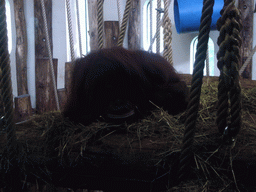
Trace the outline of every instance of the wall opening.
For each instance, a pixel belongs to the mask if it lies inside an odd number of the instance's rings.
[[[208,46],[209,62],[209,76],[214,76],[214,44],[212,39],[210,37],[209,39]],[[194,73],[193,72],[193,67],[195,60],[197,44],[198,44],[198,36],[196,37],[191,41],[190,48],[190,74]],[[204,77],[206,74],[206,62],[205,60]]]
[[[150,38],[151,34],[150,33],[150,24],[151,26],[150,19],[151,12],[150,9],[150,0],[149,0],[145,2],[143,9],[143,35],[144,33],[143,40],[143,46],[144,50],[148,50],[150,46]],[[157,23],[157,0],[152,0],[152,36],[153,38],[156,32]],[[163,52],[164,48],[163,35],[163,28],[161,25],[160,30],[160,52]],[[156,39],[152,47],[152,51],[155,53],[156,51]],[[164,4],[162,0],[161,2],[161,8],[165,7],[164,6]],[[161,20],[163,16],[163,13],[161,13]]]
[[[90,51],[90,42],[89,31],[88,2],[83,0],[78,0],[78,6],[80,25],[81,41],[82,55],[80,55],[79,44],[79,37],[78,26],[77,11],[75,1],[74,4],[70,6],[72,10],[71,11],[72,23],[72,27],[74,44],[74,48],[75,52],[78,57],[82,57],[83,55],[87,55]],[[66,20],[67,42],[67,61],[71,61],[70,46],[69,36],[68,23],[67,17],[66,15]],[[74,33],[75,31],[75,35]]]

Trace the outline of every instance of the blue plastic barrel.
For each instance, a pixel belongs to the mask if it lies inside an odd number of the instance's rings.
[[[176,29],[178,33],[183,33],[188,32],[199,31],[199,29],[201,17],[203,5],[203,0],[174,0],[174,11],[175,23]],[[224,3],[224,0],[215,0],[215,3],[213,9],[212,22],[211,26],[211,30],[216,30],[216,26],[217,20],[221,17],[220,12],[223,7]]]

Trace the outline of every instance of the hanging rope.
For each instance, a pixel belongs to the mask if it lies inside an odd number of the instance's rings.
[[[121,28],[119,35],[118,42],[117,41],[117,46],[122,47],[123,45],[124,38],[127,26],[128,20],[130,13],[132,0],[127,0],[126,3],[126,4],[123,17]]]
[[[97,14],[98,30],[98,49],[102,49],[103,47],[103,6],[104,0],[97,0]]]
[[[183,140],[183,144],[181,153],[180,158],[179,181],[183,180],[189,172],[190,166],[193,161],[193,154],[192,149],[194,138],[196,121],[197,117],[200,99],[202,82],[204,66],[204,64],[206,57],[206,52],[208,44],[210,28],[212,17],[213,10],[214,0],[203,0],[203,7],[202,11],[201,22],[199,30],[198,42],[197,46],[196,59],[194,65],[193,75],[191,85],[190,94],[190,98],[187,110],[187,116],[185,124],[185,131]]]
[[[8,161],[7,170],[5,176],[5,181],[9,191],[19,191],[19,180],[20,182],[17,158],[19,153],[16,139],[15,126],[13,120],[14,116],[13,105],[13,100],[12,89],[11,76],[10,59],[9,60],[8,46],[7,27],[6,18],[5,1],[0,1],[0,60],[1,82],[1,93],[5,114],[5,127],[7,134],[7,147]]]
[[[159,55],[160,51],[160,36],[161,20],[161,12],[160,14],[161,6],[161,0],[157,0],[157,21],[156,36],[156,51]]]
[[[72,27],[71,16],[70,1],[71,0],[66,0],[66,5],[67,15],[68,23],[69,39],[70,44],[71,60],[73,61],[75,60],[74,47],[73,34]]]
[[[148,51],[151,52],[152,51],[152,47],[155,41],[157,33],[155,33],[153,38],[151,39],[150,44]],[[164,18],[162,18],[160,22],[160,25],[162,25],[163,21]],[[168,6],[166,7],[169,7],[172,0],[169,0]]]
[[[44,24],[45,33],[46,37],[47,48],[49,57],[51,71],[51,75],[54,89],[54,94],[57,107],[58,112],[60,109],[59,100],[57,91],[57,87],[55,79],[55,75],[53,65],[53,59],[51,51],[49,35],[48,30],[46,15],[45,7],[44,2],[44,0],[41,0],[42,12]]]
[[[209,45],[206,52],[206,76],[209,77]]]
[[[152,48],[152,46],[153,42],[152,44],[153,38],[153,5],[152,0],[150,0],[150,44]],[[151,49],[150,50],[151,52]]]
[[[80,57],[82,57],[82,47],[81,32],[80,21],[79,6],[79,2],[80,1],[76,0],[76,6],[77,20],[78,29],[79,43]]]
[[[10,159],[13,159],[15,154],[14,154],[16,150],[16,145],[15,147],[16,140],[15,129],[13,121],[14,114],[13,113],[13,98],[12,91],[11,74],[10,63],[8,49],[8,43],[6,18],[5,11],[5,1],[1,1],[0,12],[0,27],[1,25],[0,32],[0,68],[2,73],[1,78],[1,93],[3,101],[3,103],[5,111],[5,116],[7,135],[7,148]]]
[[[171,21],[168,15],[169,10],[168,7],[168,0],[164,0],[164,19],[163,17],[164,23],[164,51],[163,56],[167,61],[173,65],[173,61],[172,54],[173,56],[172,49],[172,26]]]
[[[121,19],[122,21],[121,14],[121,10],[120,6],[121,8],[120,4],[120,0],[117,0],[117,7],[118,13],[119,27],[119,31],[121,27]]]
[[[220,134],[224,134],[228,142],[231,142],[231,139],[237,135],[240,129],[241,119],[241,90],[239,82],[239,75],[238,70],[240,59],[240,55],[239,51],[241,46],[241,42],[240,32],[242,28],[241,21],[241,17],[239,11],[232,0],[225,0],[224,7],[221,12],[221,17],[217,23],[217,28],[220,32],[218,40],[219,50],[217,54],[218,62],[218,68],[220,69],[220,73],[218,89],[218,100],[217,123]]]
[[[255,46],[251,53],[249,55],[242,67],[241,67],[239,71],[239,75],[243,75],[242,74],[250,62],[252,58],[256,51],[256,46]]]

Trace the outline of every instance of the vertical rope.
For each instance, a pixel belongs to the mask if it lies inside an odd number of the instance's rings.
[[[71,60],[73,61],[75,60],[74,47],[73,34],[72,27],[71,16],[70,1],[71,0],[66,0],[66,4],[67,14],[68,23],[69,39],[70,44]]]
[[[152,47],[155,41],[157,33],[155,33],[153,38],[150,44],[148,51],[152,51]],[[169,0],[167,8],[168,7],[169,7],[172,0]],[[160,24],[161,25],[162,25],[164,17],[163,19],[162,17]]]
[[[161,17],[160,19],[161,15],[160,11],[161,7],[161,0],[157,0],[157,10],[158,8],[157,15],[157,21],[156,36],[156,51],[159,55],[160,51],[160,33],[161,21],[160,23],[161,19],[160,21]]]
[[[79,45],[80,57],[82,57],[82,45],[81,34],[80,19],[79,8],[79,4],[78,0],[76,0],[76,5],[77,19],[78,31],[79,41]]]
[[[126,3],[125,9],[122,22],[121,28],[117,44],[117,46],[121,47],[122,45],[123,47],[123,43],[126,30],[129,17],[131,8],[131,0],[127,0]]]
[[[0,66],[0,130],[1,132],[4,128],[4,107],[2,95],[1,91],[3,90],[3,85],[2,87],[3,82],[2,82],[3,80],[2,75],[2,71]]]
[[[16,139],[15,126],[13,120],[14,116],[13,107],[13,99],[12,90],[11,73],[10,62],[8,50],[8,44],[7,27],[6,18],[5,1],[0,1],[0,60],[1,82],[1,94],[2,96],[5,114],[5,123],[7,134],[7,141],[8,163],[5,178],[8,191],[20,191],[20,182],[18,164],[17,158],[19,153]]]
[[[166,60],[173,65],[172,50],[172,44],[171,46],[172,40],[172,26],[171,21],[168,15],[169,10],[168,7],[168,0],[164,0],[164,19],[163,17],[164,23],[164,51],[163,55]]]
[[[183,180],[189,174],[190,167],[193,162],[193,154],[192,149],[194,138],[196,121],[197,117],[200,99],[202,82],[204,66],[204,64],[206,57],[206,52],[208,45],[209,36],[213,10],[214,0],[203,0],[203,7],[199,32],[197,48],[196,56],[196,60],[194,64],[194,68],[190,92],[190,97],[188,106],[187,111],[187,116],[185,124],[185,131],[183,140],[183,144],[180,158],[179,181]]]
[[[86,40],[86,54],[90,53],[89,52],[90,46],[89,48],[90,36],[89,38],[87,34],[89,34],[88,27],[89,20],[88,13],[88,1],[85,1],[85,13],[86,19],[85,20],[86,32],[85,30],[86,34],[84,34],[86,39],[85,42]]]
[[[98,29],[98,48],[101,49],[103,48],[103,6],[104,0],[97,0],[97,13]]]
[[[57,107],[58,112],[60,109],[59,100],[57,91],[57,87],[55,79],[55,75],[53,65],[53,59],[51,51],[49,35],[48,31],[48,27],[47,23],[45,7],[44,0],[41,0],[42,12],[44,24],[45,33],[46,37],[47,48],[49,57],[51,71],[51,75],[54,89],[54,94]]]
[[[209,45],[206,52],[206,76],[209,77]]]
[[[11,73],[10,62],[8,50],[8,45],[7,28],[5,10],[5,1],[1,1],[0,8],[0,62],[0,68],[2,72],[1,78],[1,94],[2,96],[5,114],[6,125],[7,135],[7,147],[9,158],[12,159],[14,158],[16,149],[16,142],[15,127],[13,121],[14,114],[13,111],[13,97],[12,92]]]
[[[150,40],[150,46],[153,47],[151,46],[153,43],[153,5],[152,0],[150,0],[150,38],[149,36]],[[150,50],[151,52],[151,49]]]
[[[241,121],[241,90],[239,82],[239,75],[238,70],[240,59],[240,49],[242,40],[241,39],[240,33],[242,26],[241,16],[238,9],[236,7],[234,1],[230,0],[225,0],[223,8],[221,12],[221,17],[217,23],[217,28],[220,32],[218,40],[219,50],[217,54],[218,62],[218,68],[220,69],[220,73],[218,89],[218,102],[217,119],[216,121],[218,126],[219,132],[223,134],[228,137],[228,142],[231,142],[232,137],[235,137],[238,133],[240,129]]]
[[[118,13],[119,27],[119,31],[121,27],[122,16],[121,15],[121,10],[120,6],[121,8],[120,4],[120,0],[117,0],[117,7]]]

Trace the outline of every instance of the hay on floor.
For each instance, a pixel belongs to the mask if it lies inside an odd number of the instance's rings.
[[[66,157],[75,161],[81,156],[85,155],[89,152],[100,152],[112,154],[118,154],[122,161],[126,161],[138,163],[142,162],[151,165],[162,167],[166,166],[166,159],[173,154],[181,150],[186,114],[185,112],[175,116],[170,115],[162,109],[156,106],[156,109],[152,111],[151,115],[137,122],[130,124],[113,125],[98,121],[88,126],[79,125],[75,125],[67,119],[62,117],[60,112],[51,112],[40,115],[35,115],[30,121],[16,126],[16,133],[18,142],[24,158],[26,154],[32,154],[43,161],[43,159],[52,158],[53,156],[61,158]],[[240,132],[232,146],[222,145],[222,135],[218,133],[216,124],[217,98],[217,86],[218,82],[214,80],[207,82],[207,79],[202,86],[202,90],[194,143],[195,147],[194,156],[196,166],[194,170],[198,175],[198,180],[187,183],[183,183],[179,186],[172,188],[172,191],[179,190],[185,191],[184,187],[189,191],[205,190],[206,191],[215,190],[238,189],[242,185],[238,186],[232,163],[235,158],[243,158],[252,161],[256,161],[256,88],[254,84],[246,83],[242,83],[242,126]],[[230,159],[224,172],[222,164],[214,163],[217,159]],[[1,144],[2,154],[6,141],[5,134],[1,132]],[[218,180],[218,186],[214,180],[211,180],[212,176]],[[232,176],[227,176],[223,173],[230,172]],[[1,161],[2,167],[5,162],[2,157]]]

